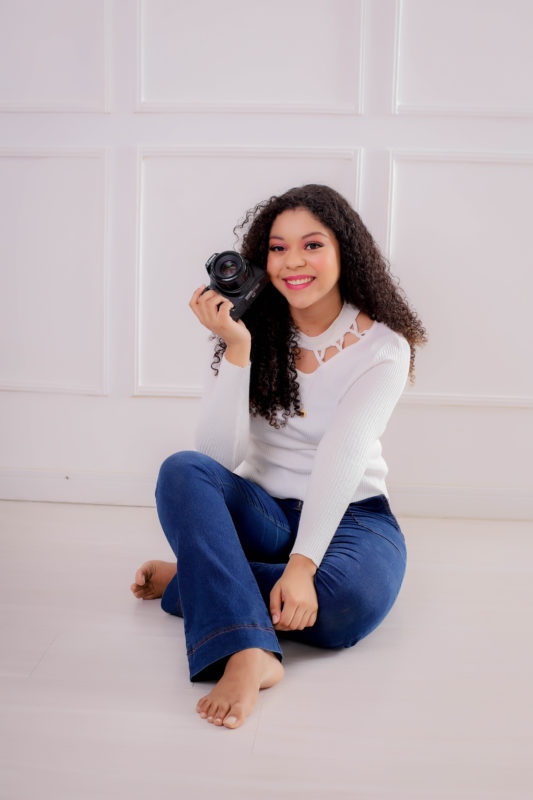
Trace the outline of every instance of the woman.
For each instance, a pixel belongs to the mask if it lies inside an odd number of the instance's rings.
[[[189,305],[199,321],[218,338],[196,441],[198,452],[179,452],[162,463],[156,493],[158,515],[178,564],[149,560],[138,571],[131,589],[138,598],[162,597],[163,610],[183,617],[191,681],[218,679],[215,688],[198,702],[196,711],[211,724],[238,728],[255,705],[259,690],[273,686],[283,678],[281,640],[286,637],[322,648],[351,647],[381,622],[395,601],[405,573],[405,540],[389,505],[385,478],[387,471],[379,439],[404,388],[407,375],[414,376],[415,347],[426,342],[425,329],[395,283],[369,232],[346,200],[329,187],[309,184],[263,202],[245,216],[242,256],[266,269],[271,281],[238,323],[230,317],[231,302],[204,285],[195,291]]]

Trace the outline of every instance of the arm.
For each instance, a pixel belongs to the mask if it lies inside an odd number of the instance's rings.
[[[365,471],[369,448],[383,433],[405,386],[409,367],[410,347],[405,339],[399,338],[387,345],[379,352],[376,362],[353,383],[339,402],[335,416],[318,447],[312,472],[307,489],[297,536],[291,554],[301,554],[319,565]]]
[[[365,470],[368,450],[372,443],[381,436],[404,387],[409,367],[410,348],[405,340],[401,339],[380,351],[377,361],[352,384],[339,403],[334,420],[320,442],[306,495],[296,539],[284,572],[271,590],[270,607],[273,624],[276,630],[300,630],[314,625],[317,619],[318,603],[314,582],[314,575]]]
[[[205,387],[199,422],[196,432],[195,445],[199,451],[215,459],[231,470],[235,469],[244,457],[249,437],[249,393],[251,336],[241,319],[236,323],[230,316],[231,302],[212,290],[204,292],[205,284],[195,291],[190,302],[191,309],[203,325],[226,342],[227,347],[220,364],[218,377],[210,367],[209,374]]]
[[[243,461],[249,440],[249,397],[250,365],[242,367],[231,362],[225,354],[220,363],[218,377],[209,365],[209,374],[205,385],[200,414],[195,436],[195,445],[198,451],[213,458],[232,471]]]

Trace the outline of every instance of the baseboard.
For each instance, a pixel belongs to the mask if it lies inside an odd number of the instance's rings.
[[[405,486],[390,484],[389,488],[390,504],[396,516],[402,516],[475,519],[533,520],[533,491],[520,488],[503,488],[431,485],[425,486]]]
[[[16,500],[153,507],[156,475],[121,473],[64,472],[45,470],[0,470],[0,499]],[[391,506],[396,516],[483,519],[533,520],[533,492],[520,488],[462,487],[437,485],[415,486],[397,485],[390,483],[389,488]]]

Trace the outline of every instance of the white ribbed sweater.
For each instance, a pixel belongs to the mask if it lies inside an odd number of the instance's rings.
[[[304,500],[297,536],[291,552],[305,555],[318,566],[349,504],[379,494],[388,495],[385,479],[388,469],[381,453],[380,437],[405,386],[409,368],[410,348],[407,340],[382,323],[375,322],[363,337],[336,354],[310,374],[297,372],[305,417],[290,417],[286,426],[278,430],[269,425],[263,417],[251,418],[249,414],[250,366],[241,368],[222,358],[218,377],[210,368],[196,438],[197,449],[217,460],[229,469],[261,486],[274,497]]]

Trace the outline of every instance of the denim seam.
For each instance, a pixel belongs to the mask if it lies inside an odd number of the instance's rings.
[[[354,521],[362,528],[378,536],[386,541],[394,547],[398,552],[401,556],[404,561],[406,560],[403,553],[400,549],[395,543],[395,542],[390,539],[386,536],[379,532],[374,530],[363,524],[354,516]]]
[[[211,633],[202,640],[194,645],[191,649],[187,651],[187,656],[192,655],[204,645],[205,643],[219,635],[232,631],[242,629],[252,629],[261,630],[265,632],[271,633],[275,636],[274,628],[268,628],[253,624],[243,624],[241,625],[236,625],[221,629]]]
[[[403,533],[396,519],[393,515],[377,512],[371,512],[377,516],[380,516],[388,522],[400,533]],[[358,511],[350,509],[350,513],[353,519],[359,524]],[[367,528],[371,531],[373,529]]]
[[[291,533],[290,526],[286,526],[281,524],[267,513],[265,512],[264,508],[255,502],[255,498],[251,497],[247,497],[247,501],[266,519],[278,528],[282,530],[287,533]],[[229,489],[233,488],[230,484],[224,483],[222,480],[220,483],[221,488],[225,487]]]

